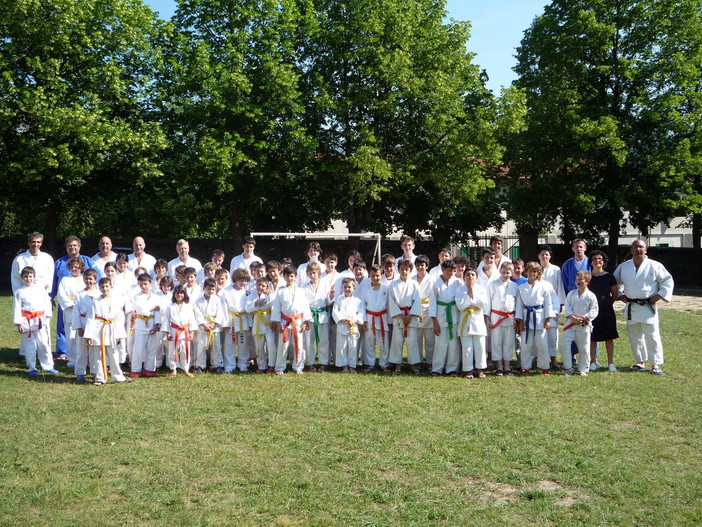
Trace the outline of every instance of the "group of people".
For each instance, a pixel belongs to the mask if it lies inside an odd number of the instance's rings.
[[[503,238],[494,235],[475,268],[464,255],[453,256],[448,248],[438,252],[439,264],[432,268],[428,256],[414,254],[415,240],[408,236],[401,237],[402,256],[383,255],[379,264],[367,265],[357,251],[347,253],[347,270],[337,271],[338,255],[323,252],[318,242],[308,243],[305,263],[296,268],[290,260],[264,262],[254,254],[256,241],[249,236],[243,240],[241,253],[224,269],[224,252],[216,249],[205,266],[189,255],[188,241],[177,241],[177,257],[168,261],[148,255],[143,237],[133,238],[133,254],[114,253],[109,237],[99,239],[99,252],[90,258],[80,254],[81,241],[73,235],[65,240],[66,256],[55,261],[41,250],[43,238],[39,232],[28,235],[28,250],[15,258],[12,269],[15,323],[30,377],[37,375],[37,360],[42,371],[56,374],[47,323],[52,314],[52,299],[58,303],[56,359],[66,360],[78,383],[85,383],[89,371],[95,384],[152,376],[164,365],[172,374],[229,373],[253,369],[259,373],[326,371],[332,364],[343,372],[368,371],[400,372],[405,356],[411,372],[481,379],[492,366],[497,376],[514,375],[511,363],[518,352],[521,375],[530,374],[535,358],[537,370],[547,376],[554,370],[585,376],[598,368],[597,343],[605,343],[609,370],[616,371],[613,349],[617,333],[613,302],[623,299],[634,362],[630,370],[647,371],[662,375],[663,353],[658,324],[657,301],[671,301],[674,280],[661,264],[646,257],[646,243],[636,239],[631,246],[631,257],[611,274],[606,272],[607,255],[599,250],[586,254],[586,241],[577,238],[572,244],[573,256],[560,268],[551,263],[551,247],[539,247],[539,262],[511,261],[503,252]],[[566,320],[559,333],[560,313]]]

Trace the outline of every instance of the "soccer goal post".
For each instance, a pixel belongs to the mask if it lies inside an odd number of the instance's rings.
[[[375,240],[374,259],[373,263],[380,264],[382,252],[381,246],[382,242],[382,238],[381,234],[368,232],[362,233],[312,233],[280,232],[252,232],[251,236],[255,238],[260,237],[266,237],[273,238],[277,237],[294,238],[303,238],[311,240],[340,240],[352,238],[358,238],[362,240]]]

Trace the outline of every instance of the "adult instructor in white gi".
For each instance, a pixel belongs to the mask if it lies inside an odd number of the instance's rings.
[[[664,361],[662,342],[660,336],[658,310],[655,304],[661,300],[671,302],[674,284],[672,276],[661,263],[648,258],[646,243],[638,238],[632,243],[630,251],[633,258],[619,265],[613,274],[619,286],[619,299],[627,303],[624,313],[627,319],[627,328],[635,363],[630,369],[636,371],[646,371],[645,362],[651,362],[651,373],[658,375],[664,375],[660,367]]]

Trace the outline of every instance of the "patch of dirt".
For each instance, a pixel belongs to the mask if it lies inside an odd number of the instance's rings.
[[[565,507],[570,507],[578,501],[584,499],[583,495],[577,491],[569,489],[551,480],[541,480],[526,489],[521,489],[513,485],[497,483],[489,483],[484,486],[483,497],[492,502],[502,503],[509,502],[516,502],[520,497],[520,493],[524,490],[537,490],[553,496],[555,504]]]

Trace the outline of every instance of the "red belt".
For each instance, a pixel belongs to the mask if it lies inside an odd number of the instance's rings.
[[[283,342],[286,343],[288,342],[288,329],[292,324],[292,330],[294,342],[295,354],[295,363],[299,363],[299,353],[300,353],[298,341],[298,330],[296,322],[302,318],[302,314],[298,314],[291,317],[281,314],[282,319],[288,324],[283,330]]]
[[[410,314],[411,306],[409,307],[399,307],[399,309],[403,312],[404,316],[406,316]],[[403,329],[403,337],[407,339],[408,333],[408,325],[409,324],[405,323]]]
[[[573,321],[572,323],[566,325],[563,329],[565,331],[576,325]]]
[[[385,340],[385,325],[383,322],[382,315],[387,314],[387,309],[377,312],[369,311],[371,310],[365,310],[368,314],[372,315],[372,327],[374,338],[376,333],[376,329],[375,324],[376,318],[380,319],[381,335],[384,342]]]
[[[508,318],[515,313],[514,311],[510,312],[504,312],[493,309],[492,308],[491,313],[495,313],[501,317],[495,324],[490,326],[489,329],[494,329],[501,325],[501,323],[505,321]]]
[[[35,325],[36,330],[40,330],[42,328],[42,324],[41,317],[43,317],[44,313],[43,311],[31,311],[21,310],[22,317],[26,318],[29,329],[28,334],[28,338],[32,338],[32,320],[36,318],[39,319]]]
[[[179,337],[181,332],[185,332],[185,342],[186,362],[190,363],[189,362],[189,343],[187,331],[189,330],[188,326],[181,326],[174,324],[173,322],[170,323],[170,327],[176,330],[174,342],[174,359],[177,363],[179,360],[178,350],[179,348]]]

